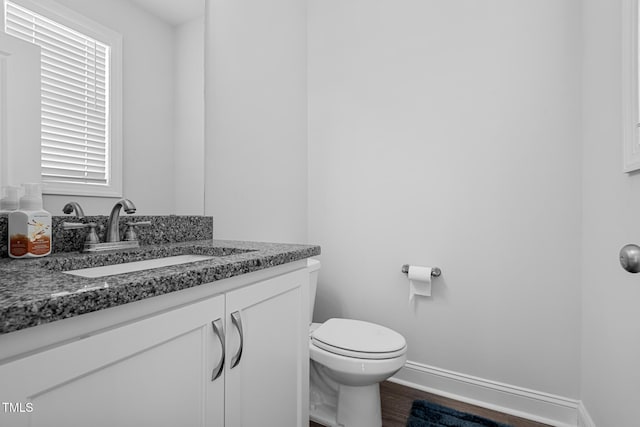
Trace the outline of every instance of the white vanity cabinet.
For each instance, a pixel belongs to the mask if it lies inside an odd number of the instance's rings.
[[[231,427],[272,425],[277,426],[308,426],[308,276],[303,268],[249,284],[242,284],[237,277],[227,291],[152,314],[139,319],[3,362],[0,367],[0,426],[60,427],[89,426],[224,426]]]
[[[225,365],[225,415],[227,427],[246,426],[308,426],[308,381],[309,377],[308,328],[309,323],[308,274],[305,269],[254,285],[226,293],[227,329],[227,361]],[[239,346],[241,328],[243,344]],[[242,352],[238,362],[237,357],[241,347]]]
[[[217,359],[221,358],[221,346],[212,334],[211,320],[224,317],[224,295],[196,303],[84,338],[7,363],[0,366],[0,394],[3,402],[25,404],[30,401],[32,411],[28,413],[3,410],[0,414],[1,425],[43,427],[104,426],[210,426],[223,424],[224,411],[220,407],[224,399],[224,386],[210,381],[210,376]]]

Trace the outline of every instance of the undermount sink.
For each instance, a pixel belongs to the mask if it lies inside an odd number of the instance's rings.
[[[214,259],[216,256],[193,254],[181,255],[138,261],[87,268],[65,271],[62,273],[89,278],[94,278],[134,272],[151,269],[172,266],[189,263]]]

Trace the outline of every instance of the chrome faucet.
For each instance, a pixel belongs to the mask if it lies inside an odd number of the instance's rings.
[[[134,228],[140,226],[146,226],[151,225],[151,221],[128,222],[124,240],[120,241],[119,224],[120,211],[122,207],[128,215],[136,212],[136,206],[128,199],[123,198],[117,202],[113,207],[108,220],[105,241],[101,243],[96,232],[97,223],[93,222],[88,223],[82,222],[63,222],[62,227],[65,230],[73,230],[88,229],[83,246],[82,252],[97,252],[124,249],[138,248],[140,245],[135,232]],[[77,202],[70,202],[62,208],[64,213],[69,214],[75,210],[76,216],[80,219],[85,218],[84,212]]]
[[[80,205],[76,202],[71,202],[67,203],[63,208],[63,213],[68,214],[72,214],[75,210],[75,215],[78,219],[82,219],[86,217],[83,210]]]
[[[136,212],[136,208],[134,204],[128,199],[121,199],[116,203],[112,209],[107,225],[106,242],[120,242],[119,223],[120,209],[123,208],[127,214],[132,214]]]

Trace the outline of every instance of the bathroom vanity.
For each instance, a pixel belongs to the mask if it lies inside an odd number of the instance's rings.
[[[121,261],[112,255],[63,254],[40,260],[0,260],[0,327],[0,401],[9,403],[0,413],[0,425],[21,426],[210,426],[308,426],[308,279],[306,258],[320,253],[318,246],[219,241],[212,240],[145,247],[124,255],[137,259],[154,259],[183,254],[216,254],[209,259],[148,270],[91,278],[72,275],[68,271]]]

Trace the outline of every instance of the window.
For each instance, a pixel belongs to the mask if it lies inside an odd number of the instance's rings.
[[[45,193],[54,194],[110,196],[121,196],[122,190],[121,167],[121,59],[121,36],[88,19],[49,1],[6,0],[4,21],[6,33],[39,46],[41,50],[41,174]]]
[[[638,0],[623,0],[622,17],[622,97],[624,157],[624,172],[631,172],[640,169],[640,138],[639,77],[640,68],[638,62],[640,57],[638,53],[639,45],[638,15],[639,11]]]

